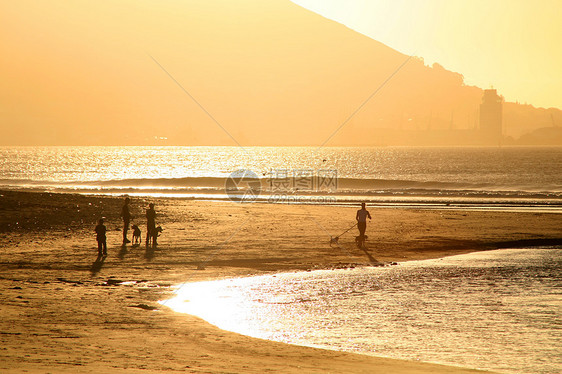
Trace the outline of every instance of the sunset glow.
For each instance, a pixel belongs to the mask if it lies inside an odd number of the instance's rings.
[[[562,22],[562,2],[555,0],[534,2],[523,0],[477,0],[473,1],[459,0],[398,0],[394,1],[374,0],[292,0],[304,7],[344,24],[351,28],[402,52],[423,57],[426,63],[438,62],[446,68],[463,74],[467,84],[488,88],[492,86],[500,90],[509,101],[519,101],[542,107],[562,107],[562,68]]]

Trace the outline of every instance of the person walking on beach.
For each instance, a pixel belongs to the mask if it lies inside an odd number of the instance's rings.
[[[105,256],[107,255],[106,232],[108,230],[104,224],[104,220],[99,218],[98,223],[98,224],[95,228],[96,235],[96,239],[98,243],[98,257]]]
[[[130,198],[126,196],[125,201],[125,202],[122,208],[121,215],[122,216],[124,225],[123,226],[123,245],[127,245],[126,244],[131,242],[131,241],[127,239],[127,235],[129,227],[130,220],[132,219],[129,209]]]
[[[356,215],[357,225],[359,232],[359,236],[357,242],[358,246],[362,247],[364,246],[365,238],[365,234],[367,222],[366,221],[367,218],[371,219],[371,215],[370,215],[369,211],[366,210],[366,204],[363,202],[361,205],[361,209],[357,211]]]
[[[156,214],[153,203],[149,203],[149,210],[148,208],[146,212],[147,224],[146,245],[147,247],[150,245],[150,241],[152,238],[152,243],[153,247],[156,247],[157,243],[157,237],[156,226],[155,222]]]

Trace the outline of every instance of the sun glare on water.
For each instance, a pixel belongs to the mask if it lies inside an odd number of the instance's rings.
[[[238,287],[229,287],[229,281],[211,281],[185,284],[179,287],[175,292],[176,296],[171,299],[159,302],[177,312],[198,316],[222,329],[233,331],[250,336],[259,336],[259,329],[252,328],[252,324],[246,323],[246,315],[252,314],[246,309],[251,305],[243,294],[239,292]],[[230,318],[224,318],[226,309]]]

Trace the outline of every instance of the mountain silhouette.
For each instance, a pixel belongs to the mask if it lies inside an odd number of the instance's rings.
[[[0,61],[0,71],[5,84],[0,86],[0,122],[4,130],[0,144],[104,145],[108,144],[235,145],[233,138],[242,145],[322,145],[356,145],[399,144],[403,132],[415,131],[470,130],[477,127],[478,109],[483,93],[481,88],[465,85],[461,74],[449,71],[438,64],[426,66],[421,58],[407,56],[379,42],[285,0],[252,1],[193,0],[185,2],[125,1],[95,3],[83,1],[34,4],[33,11],[17,3],[5,7],[4,17],[5,39],[0,51],[5,58]],[[504,134],[513,137],[562,121],[562,112],[556,108],[544,109],[513,103],[504,103]]]

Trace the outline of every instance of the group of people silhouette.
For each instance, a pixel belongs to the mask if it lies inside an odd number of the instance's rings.
[[[156,226],[156,214],[153,203],[149,203],[149,207],[146,211],[147,226],[146,239],[146,246],[157,247],[158,228]],[[123,221],[123,236],[122,247],[132,242],[128,238],[129,227],[133,217],[130,212],[129,206],[130,202],[130,198],[126,197],[120,214]],[[96,235],[96,239],[98,243],[98,256],[107,256],[107,240],[106,235],[107,229],[104,223],[104,219],[102,218],[98,220],[98,224],[95,229]],[[133,245],[140,245],[140,230],[137,225],[133,225]]]
[[[149,203],[149,207],[146,211],[147,226],[146,239],[146,243],[147,249],[151,244],[153,248],[157,246],[157,240],[158,234],[161,228],[156,226],[156,214],[153,203]],[[366,210],[366,204],[362,202],[361,208],[356,214],[357,227],[360,235],[356,237],[356,243],[359,248],[363,248],[367,237],[365,234],[366,228],[366,222],[367,218],[372,219],[368,210]],[[130,198],[126,196],[121,212],[121,216],[123,220],[123,247],[132,242],[128,238],[129,226],[133,217],[130,212],[129,206],[130,202]],[[95,229],[98,246],[98,256],[107,256],[107,249],[106,234],[107,230],[103,218],[98,220],[98,224]],[[140,245],[140,230],[137,225],[133,225],[133,245]]]

